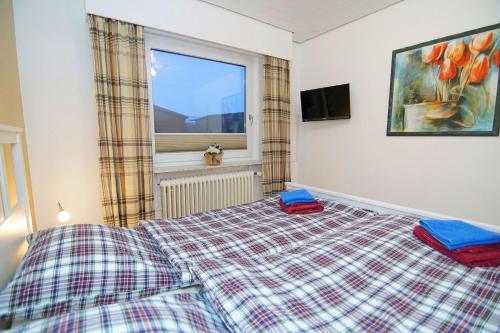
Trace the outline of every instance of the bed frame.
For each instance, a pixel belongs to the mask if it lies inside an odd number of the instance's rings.
[[[302,189],[306,189],[316,196],[322,198],[334,200],[339,202],[358,207],[372,210],[384,214],[392,214],[416,216],[420,218],[426,218],[450,220],[463,220],[482,228],[497,232],[500,232],[500,226],[493,225],[485,223],[457,217],[425,211],[403,206],[397,205],[356,196],[350,195],[344,193],[331,191],[294,182],[287,182],[286,185],[287,190]]]
[[[11,277],[25,253],[27,248],[27,243],[25,240],[25,236],[32,232],[30,209],[27,196],[25,168],[23,157],[22,140],[22,129],[0,124],[0,289],[2,289]],[[9,196],[13,193],[17,193],[17,202],[9,202]]]

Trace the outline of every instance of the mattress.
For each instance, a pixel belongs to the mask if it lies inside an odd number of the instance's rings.
[[[276,253],[308,242],[355,223],[362,223],[365,219],[378,215],[374,212],[327,200],[318,199],[325,207],[324,211],[320,213],[301,215],[290,215],[283,212],[278,203],[278,197],[271,197],[253,203],[216,210],[172,220],[164,220],[142,221],[140,225],[157,243],[162,252],[172,265],[180,271],[181,285],[190,285],[199,283],[191,273],[192,264],[213,258],[241,258],[256,257]]]
[[[203,293],[224,321],[231,332],[492,332],[498,332],[500,328],[500,267],[469,268],[458,263],[423,244],[412,235],[412,230],[418,219],[413,217],[392,215],[379,215],[340,229],[299,246],[269,255],[251,258],[217,258],[200,261],[193,265],[193,273],[201,284]]]

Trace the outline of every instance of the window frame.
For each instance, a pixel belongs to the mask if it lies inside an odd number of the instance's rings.
[[[246,117],[245,122],[247,149],[228,150],[224,151],[224,161],[231,162],[258,160],[260,151],[260,118],[261,98],[262,90],[261,86],[262,66],[262,56],[206,42],[175,36],[169,34],[147,29],[145,33],[145,46],[150,112],[154,159],[154,168],[185,165],[199,165],[204,164],[203,157],[203,151],[173,152],[156,153],[155,145],[156,137],[154,122],[151,71],[151,50],[163,51],[243,66],[245,67],[245,109]],[[195,133],[186,135],[201,135]],[[228,135],[222,133],[214,135]]]

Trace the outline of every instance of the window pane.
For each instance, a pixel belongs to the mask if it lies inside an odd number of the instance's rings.
[[[194,133],[217,134],[231,134],[245,133],[245,67],[237,65],[205,59],[157,50],[151,50],[151,75],[154,113],[155,133]]]

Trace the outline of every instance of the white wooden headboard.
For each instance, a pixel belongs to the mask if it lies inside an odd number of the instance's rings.
[[[21,140],[22,129],[0,124],[0,289],[2,289],[11,277],[25,253],[27,248],[27,243],[25,240],[25,236],[32,232],[32,228],[30,210],[27,196],[26,179]]]

